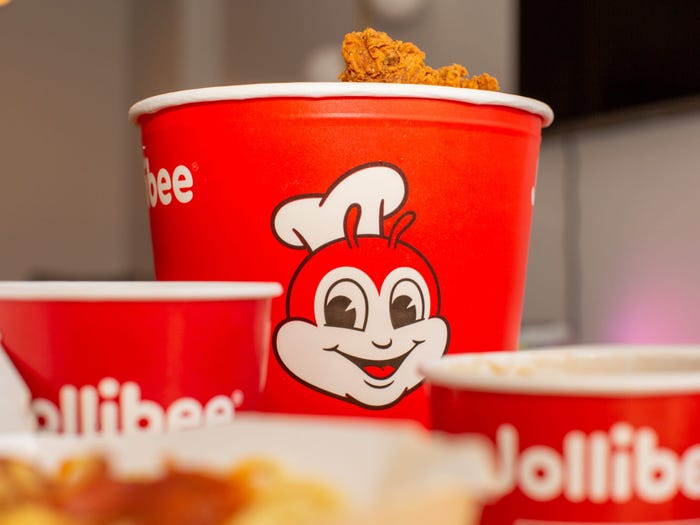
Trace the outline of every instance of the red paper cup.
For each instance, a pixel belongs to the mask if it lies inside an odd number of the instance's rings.
[[[449,433],[481,434],[491,441],[502,496],[484,509],[482,525],[526,525],[627,523],[664,525],[697,523],[700,512],[700,425],[696,424],[700,410],[700,347],[672,346],[596,346],[447,357],[423,368],[430,389],[433,426]]]
[[[39,282],[2,282],[0,286],[0,342],[29,388],[33,397],[32,406],[39,428],[71,434],[110,434],[122,432],[155,432],[203,426],[230,421],[237,411],[258,410],[269,342],[271,298],[282,293],[277,283]]]
[[[267,410],[279,412],[410,418],[427,423],[428,409],[418,364],[450,352],[516,349],[518,337],[541,128],[552,120],[551,110],[540,102],[507,94],[435,86],[335,83],[303,83],[220,87],[166,94],[142,101],[131,108],[130,118],[141,127],[147,192],[156,274],[158,280],[275,280],[284,284],[286,296],[273,304],[272,364],[264,397]]]

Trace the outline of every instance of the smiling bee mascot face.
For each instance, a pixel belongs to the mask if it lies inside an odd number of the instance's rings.
[[[394,405],[424,381],[418,370],[420,363],[443,356],[447,348],[449,330],[447,322],[439,316],[439,291],[436,277],[428,262],[417,249],[399,239],[416,218],[412,211],[399,216],[388,235],[383,235],[383,221],[403,205],[407,191],[406,180],[396,167],[384,164],[374,164],[360,167],[342,176],[325,195],[304,196],[287,201],[278,207],[273,220],[278,239],[289,246],[306,248],[310,253],[297,269],[288,287],[287,318],[276,327],[273,342],[276,357],[286,371],[299,381],[316,390],[367,408],[381,409]]]

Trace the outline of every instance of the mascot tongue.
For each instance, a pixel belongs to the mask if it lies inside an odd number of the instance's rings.
[[[375,378],[382,379],[387,378],[395,372],[395,367],[388,365],[381,366],[373,365],[368,365],[362,368],[367,374]]]

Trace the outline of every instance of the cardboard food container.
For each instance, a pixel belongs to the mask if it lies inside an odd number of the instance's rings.
[[[163,280],[274,280],[284,284],[285,296],[273,301],[270,369],[263,397],[266,410],[274,412],[428,420],[428,407],[419,364],[447,353],[517,349],[541,131],[553,118],[552,110],[542,102],[511,94],[462,88],[404,84],[321,82],[220,86],[159,95],[134,104],[128,115],[141,130],[147,205],[149,209],[156,279]]]
[[[477,434],[489,441],[498,469],[499,496],[484,508],[481,525],[607,524],[614,523],[657,524],[697,524],[700,512],[700,346],[658,345],[638,346],[616,345],[566,347],[508,353],[489,353],[447,357],[424,368],[430,391],[434,428],[457,435],[461,433]]]
[[[493,469],[480,441],[467,438],[456,439],[431,435],[415,424],[349,421],[338,418],[319,418],[244,414],[228,425],[167,433],[161,435],[75,436],[48,434],[0,434],[0,457],[11,457],[53,473],[63,461],[97,454],[107,459],[116,477],[158,477],[166,462],[179,468],[219,474],[251,458],[261,458],[278,464],[291,478],[312,480],[338,495],[342,503],[342,510],[319,523],[323,525],[348,525],[360,523],[379,525],[402,524],[471,525],[477,522],[482,500],[491,492]]]

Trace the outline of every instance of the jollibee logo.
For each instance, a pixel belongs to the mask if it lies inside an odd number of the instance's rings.
[[[182,204],[187,204],[192,200],[194,195],[193,191],[194,181],[193,176],[189,168],[183,165],[179,165],[174,168],[172,174],[165,168],[161,168],[157,170],[157,174],[154,174],[150,167],[149,158],[144,158],[144,172],[148,204],[151,208],[155,208],[158,204],[166,206],[174,202]]]
[[[165,407],[151,400],[143,399],[140,386],[136,382],[128,381],[122,384],[114,378],[107,377],[101,380],[96,387],[87,385],[77,388],[71,385],[64,385],[59,389],[58,404],[43,398],[35,398],[32,402],[32,409],[41,430],[71,434],[89,434],[93,433],[110,434],[139,432],[144,433],[160,433],[164,431],[181,430],[230,422],[235,416],[236,408],[242,404],[244,396],[242,391],[236,390],[230,395],[216,395],[203,404],[191,397],[181,397]]]
[[[695,444],[680,453],[660,445],[656,431],[649,427],[635,428],[626,422],[618,422],[607,431],[595,431],[588,434],[578,430],[572,430],[563,436],[561,451],[542,445],[533,445],[521,450],[519,431],[511,424],[498,426],[493,454],[497,457],[499,493],[505,495],[518,489],[531,500],[546,502],[562,496],[567,500],[574,503],[587,501],[599,504],[608,502],[625,503],[635,498],[648,503],[659,503],[672,500],[679,493],[690,499],[700,500],[700,444]]]
[[[408,194],[408,183],[400,169],[394,165],[378,162],[359,166],[342,175],[324,193],[293,196],[278,205],[272,216],[272,229],[277,239],[288,248],[305,250],[309,253],[296,270],[287,287],[286,317],[275,329],[273,337],[274,352],[282,367],[294,378],[312,389],[366,408],[381,409],[394,405],[423,382],[424,378],[417,369],[422,362],[442,356],[447,350],[449,327],[447,321],[439,315],[439,288],[437,278],[429,262],[417,248],[400,239],[418,217],[410,211],[396,217],[387,235],[384,222],[401,211]]]

